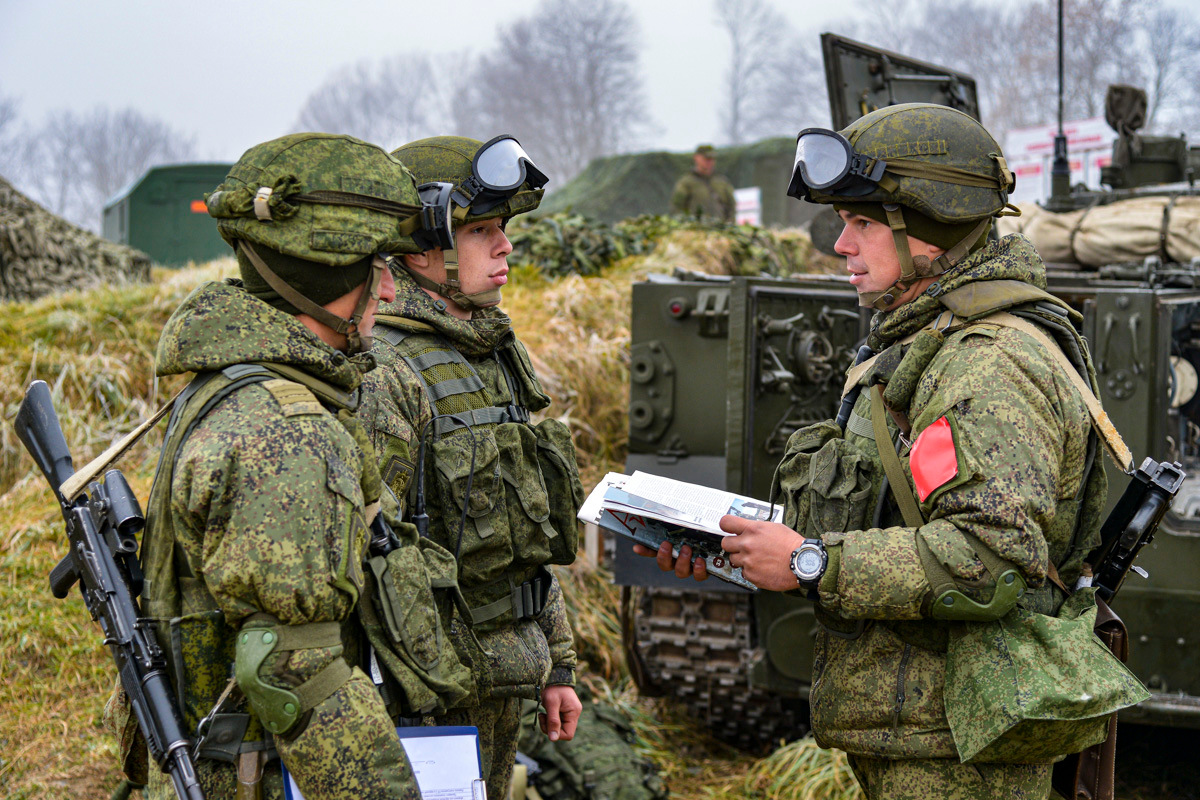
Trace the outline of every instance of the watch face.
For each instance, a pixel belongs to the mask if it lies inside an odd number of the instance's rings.
[[[823,560],[820,553],[815,550],[805,550],[798,554],[796,562],[797,571],[801,574],[807,576],[815,576],[820,572]]]

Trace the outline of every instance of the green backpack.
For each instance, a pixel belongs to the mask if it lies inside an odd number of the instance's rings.
[[[665,800],[669,795],[653,764],[634,750],[636,735],[630,722],[616,709],[591,702],[581,690],[584,707],[573,739],[551,742],[537,726],[537,703],[524,701],[519,754],[536,761],[537,767],[528,769],[528,785],[544,800]],[[527,790],[526,798],[534,798]]]

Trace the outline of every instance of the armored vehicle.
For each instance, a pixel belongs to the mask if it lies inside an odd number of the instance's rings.
[[[835,415],[844,373],[868,328],[869,315],[857,306],[856,293],[843,276],[803,275],[787,279],[678,275],[653,278],[633,288],[629,457],[625,466],[767,499],[772,474],[792,431]],[[621,544],[615,546],[614,571],[623,591],[627,653],[641,690],[677,697],[721,739],[753,749],[804,733],[815,624],[810,603],[771,592],[749,593],[720,581],[682,582]],[[1138,459],[1179,460],[1191,476],[1200,475],[1200,259],[1174,264],[1160,252],[1136,262],[1092,268],[1049,263],[1050,289],[1083,314],[1104,406]],[[1130,578],[1114,605],[1131,631],[1130,666],[1154,694],[1123,718],[1149,723],[1200,728],[1200,582],[1200,478],[1190,478],[1155,539],[1138,560],[1150,579]],[[978,116],[974,82],[967,76],[828,34],[822,36],[835,129],[880,105],[937,100]],[[1124,170],[1122,192],[1135,193],[1140,168],[1134,155]],[[1128,479],[1108,464],[1113,503]],[[1173,144],[1179,171],[1168,176],[1186,182],[1188,161]],[[1072,205],[1101,202],[1092,192],[1071,200]],[[1194,192],[1186,183],[1172,187],[1175,195]]]

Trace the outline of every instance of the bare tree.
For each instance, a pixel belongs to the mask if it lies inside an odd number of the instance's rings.
[[[18,146],[17,126],[18,114],[18,102],[13,98],[0,95],[0,175],[13,179],[12,171],[18,163],[16,159],[16,150]]]
[[[148,117],[131,108],[114,111],[100,105],[87,113],[60,111],[50,113],[44,125],[27,135],[23,155],[24,165],[13,181],[52,211],[82,227],[98,232],[104,202],[152,166],[193,157],[194,143],[159,120]]]
[[[1037,0],[1029,5],[987,3],[982,0],[956,0],[934,6],[917,0],[871,0],[867,36],[886,47],[972,74],[977,79],[984,121],[1000,141],[1010,128],[1053,122],[1057,111],[1057,0]],[[1153,80],[1152,58],[1145,43],[1156,35],[1148,32],[1160,0],[1064,0],[1064,115],[1069,119],[1102,115],[1107,85],[1114,83],[1144,84]],[[1172,70],[1186,44],[1165,46],[1163,66],[1168,80],[1164,84],[1163,101],[1186,88],[1171,82]],[[1195,73],[1195,68],[1180,67],[1182,76]]]
[[[558,186],[564,184],[596,157],[611,154],[631,146],[647,124],[643,89],[639,66],[638,25],[628,6],[618,0],[543,0],[532,15],[501,29],[497,46],[477,59],[455,94],[452,114],[456,130],[485,140],[499,133],[511,133],[519,139]]]
[[[715,7],[718,23],[728,35],[730,46],[730,63],[725,75],[723,105],[720,116],[724,137],[728,143],[737,145],[746,141],[751,131],[761,127],[761,116],[771,108],[773,99],[767,96],[769,82],[775,72],[790,27],[780,13],[764,0],[716,0]]]
[[[1194,78],[1200,70],[1200,26],[1194,16],[1173,8],[1160,8],[1149,14],[1143,29],[1148,57],[1146,68],[1146,86],[1149,102],[1147,129],[1172,134],[1180,127],[1194,131],[1192,139],[1200,139],[1200,108],[1200,91]]]
[[[295,129],[348,134],[391,150],[410,141],[442,132],[448,118],[443,70],[437,68],[434,59],[425,54],[404,54],[382,61],[365,61],[336,73],[308,97],[298,117]]]

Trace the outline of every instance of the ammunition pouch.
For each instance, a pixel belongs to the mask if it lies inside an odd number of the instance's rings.
[[[870,527],[872,506],[870,499],[879,482],[871,455],[857,444],[844,438],[841,430],[834,422],[828,421],[803,428],[790,437],[785,455],[773,477],[772,502],[781,495],[785,506],[783,522],[808,538],[819,538],[827,532],[859,530]]]
[[[470,669],[461,662],[450,631],[455,620],[470,613],[457,585],[457,566],[451,554],[429,539],[421,539],[417,547],[402,546],[383,556],[373,556],[365,563],[366,583],[365,601],[358,605],[359,619],[378,660],[399,687],[398,697],[384,697],[388,705],[399,702],[398,713],[403,716],[437,715],[459,705],[477,690]]]
[[[517,582],[513,575],[505,575],[490,584],[469,590],[466,594],[467,602],[470,608],[470,621],[477,630],[485,630],[539,617],[547,605],[553,578],[552,574],[543,565],[532,569],[532,574],[528,579]]]

